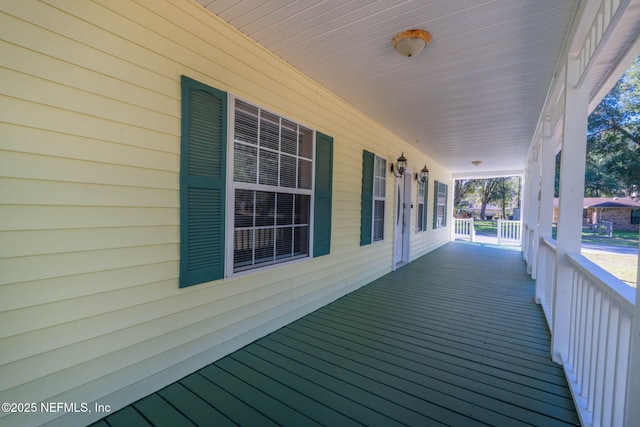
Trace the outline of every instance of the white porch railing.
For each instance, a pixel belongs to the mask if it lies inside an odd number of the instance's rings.
[[[537,239],[536,231],[526,224],[523,223],[522,241],[521,245],[523,250],[525,260],[527,264],[527,272],[531,275],[533,279],[537,279],[537,262],[539,239]]]
[[[498,244],[502,244],[504,242],[519,244],[521,243],[522,231],[522,221],[506,220],[498,219],[497,236]]]
[[[568,254],[574,269],[571,304],[569,355],[563,362],[577,405],[585,415],[583,421],[585,425],[591,424],[595,426],[622,426],[624,422],[627,377],[629,372],[629,354],[631,339],[631,328],[634,312],[635,291],[624,283],[579,254]]]
[[[465,219],[458,218],[454,218],[454,238],[468,238],[470,242],[475,242],[475,233],[474,220],[473,218]]]
[[[556,282],[557,250],[554,242],[545,238],[540,239],[538,258],[538,271],[536,283],[536,300],[542,307],[550,330],[553,331],[553,322],[554,302],[555,288]]]
[[[553,335],[553,313],[558,309],[570,310],[569,321],[569,352],[560,356],[583,426],[623,426],[625,414],[629,411],[628,405],[636,400],[630,398],[627,383],[631,372],[630,355],[635,296],[635,290],[579,254],[567,254],[573,270],[570,307],[555,307],[557,249],[552,241],[542,238],[539,245],[538,274],[536,285],[536,299],[542,306]]]

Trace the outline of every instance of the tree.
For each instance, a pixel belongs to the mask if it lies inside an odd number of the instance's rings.
[[[508,216],[508,210],[514,207],[520,207],[521,199],[521,177],[501,177],[499,178],[464,180],[455,180],[454,204],[457,216],[471,214],[471,210],[467,210],[471,202],[480,205],[480,219],[486,217],[486,208],[492,202],[497,202],[501,208],[503,218]]]
[[[640,56],[634,62],[590,115],[588,120],[587,151],[585,170],[585,183],[584,196],[589,197],[622,196],[637,193],[640,182]],[[560,160],[561,152],[556,159],[555,197],[558,197]]]
[[[588,136],[615,135],[619,138],[624,138],[640,147],[640,123],[638,115],[640,114],[640,57],[635,61],[594,110],[589,117],[589,123]]]
[[[584,197],[603,197],[623,193],[623,187],[618,178],[608,170],[608,160],[603,156],[598,154],[593,151],[588,150],[585,174],[585,182]]]
[[[468,206],[468,202],[464,204],[468,196],[472,195],[476,190],[478,184],[477,180],[455,180],[454,197],[454,205],[457,215],[461,209]]]
[[[499,184],[499,180],[503,178],[495,178],[491,179],[480,180],[478,188],[481,204],[480,218],[482,219],[485,218],[486,211],[486,207],[489,203],[495,199],[496,195],[496,190]]]
[[[495,192],[495,197],[502,211],[502,218],[507,219],[508,217],[507,208],[510,208],[514,206],[519,207],[520,205],[520,179],[515,177],[509,177],[505,178],[497,178],[497,186]]]
[[[585,195],[599,196],[608,195],[621,195],[630,194],[637,190],[640,183],[640,56],[608,93],[590,115],[588,123],[587,158],[585,181]]]
[[[508,213],[508,209],[520,206],[520,189],[521,183],[519,177],[504,177],[500,178],[495,178],[496,184],[493,196],[493,200],[495,200],[502,212],[502,218],[507,219],[509,215]]]

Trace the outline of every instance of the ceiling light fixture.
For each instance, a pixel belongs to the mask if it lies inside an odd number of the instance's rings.
[[[408,57],[412,57],[418,54],[431,42],[432,38],[431,34],[426,31],[418,29],[411,29],[400,33],[393,37],[392,44],[396,51],[402,55]]]

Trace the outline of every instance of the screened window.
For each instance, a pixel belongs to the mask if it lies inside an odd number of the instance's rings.
[[[640,224],[640,209],[633,209],[631,212],[631,224]]]
[[[435,203],[434,228],[442,227],[446,226],[446,216],[447,194],[447,185],[439,181],[435,181],[434,189],[435,191]]]
[[[233,189],[234,193],[233,228],[233,272],[309,256],[313,158],[313,131],[283,118],[242,101],[235,99],[233,130]]]
[[[374,205],[373,214],[373,241],[384,240],[384,222],[385,202],[386,180],[386,160],[376,156],[374,163],[374,190],[373,199]]]
[[[418,232],[422,231],[426,231],[426,202],[425,204],[426,196],[425,194],[426,190],[426,182],[418,181],[418,187],[417,210],[417,214],[416,229]]]

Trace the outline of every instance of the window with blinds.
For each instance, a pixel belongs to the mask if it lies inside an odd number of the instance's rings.
[[[255,106],[236,99],[234,107],[233,132],[233,182],[234,200],[233,241],[233,271],[235,272],[309,256],[313,160],[313,131]]]
[[[376,156],[374,163],[374,172],[373,199],[374,203],[373,216],[373,241],[384,240],[384,223],[386,178],[386,160]]]
[[[435,180],[434,191],[435,189],[434,211],[434,228],[437,228],[446,226],[447,220],[446,215],[447,215],[446,211],[447,199],[448,186],[444,183]]]
[[[425,198],[426,182],[418,181],[418,188],[417,207],[417,211],[416,232],[426,231],[426,213]]]

